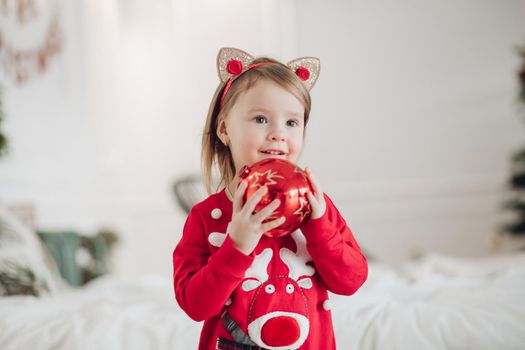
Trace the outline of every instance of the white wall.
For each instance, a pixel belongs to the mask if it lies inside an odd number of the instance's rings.
[[[66,47],[59,59],[53,61],[47,74],[19,88],[0,75],[7,118],[5,128],[11,142],[10,156],[0,161],[0,200],[7,203],[26,201],[36,204],[39,226],[43,229],[70,228],[89,232],[108,225],[120,233],[122,242],[115,256],[115,270],[120,273],[171,273],[171,250],[179,238],[185,218],[172,199],[171,186],[175,177],[199,170],[200,137],[210,98],[218,83],[214,66],[216,53],[221,46],[236,46],[254,54],[269,55],[285,61],[303,55],[316,55],[322,59],[322,74],[313,92],[314,107],[302,164],[311,166],[326,191],[334,198],[362,245],[373,254],[388,261],[398,261],[415,252],[437,251],[467,255],[488,253],[484,241],[498,220],[510,152],[521,144],[523,130],[513,101],[516,90],[514,76],[519,60],[512,47],[524,41],[525,27],[520,18],[525,9],[525,1],[462,1],[422,2],[408,1],[344,2],[237,0],[88,1],[62,2]]]
[[[408,255],[436,251],[453,254],[480,255],[490,253],[486,240],[503,220],[500,208],[505,196],[505,181],[509,171],[510,153],[524,144],[523,128],[515,102],[517,91],[516,74],[521,61],[514,48],[525,43],[525,1],[371,1],[336,1],[320,2],[305,0],[298,8],[300,54],[316,54],[322,58],[322,74],[314,93],[314,109],[305,160],[313,164],[327,192],[331,193],[364,246],[374,255],[390,261],[398,261]],[[322,161],[320,155],[331,155],[332,161]]]

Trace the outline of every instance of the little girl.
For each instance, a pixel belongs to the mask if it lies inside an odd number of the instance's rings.
[[[327,350],[336,348],[332,324],[328,291],[338,294],[350,295],[356,292],[367,278],[367,262],[345,221],[327,195],[322,192],[316,179],[306,170],[314,191],[307,194],[312,211],[310,220],[300,229],[290,235],[278,238],[267,237],[264,233],[284,223],[284,217],[270,218],[280,203],[277,199],[254,214],[254,209],[268,188],[262,187],[244,204],[242,199],[247,186],[246,180],[238,183],[237,173],[242,167],[266,158],[281,158],[296,163],[302,150],[311,104],[309,91],[319,76],[319,59],[309,57],[293,60],[286,65],[269,58],[254,58],[244,51],[223,47],[219,52],[217,60],[218,71],[221,82],[211,103],[202,142],[202,157],[205,183],[210,194],[212,169],[215,164],[220,170],[222,191],[212,195],[192,208],[185,224],[182,237],[173,253],[175,296],[181,308],[195,321],[204,321],[199,344],[199,350],[226,349],[294,349]]]

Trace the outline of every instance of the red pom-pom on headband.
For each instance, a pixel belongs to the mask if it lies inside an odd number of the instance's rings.
[[[296,68],[295,73],[301,80],[306,81],[309,79],[310,75],[310,71],[306,68],[302,66],[300,66]]]
[[[221,96],[219,108],[222,108],[223,101],[231,86],[235,79],[245,72],[253,68],[268,64],[272,64],[275,62],[261,62],[252,64],[254,57],[244,51],[233,48],[221,48],[217,57],[217,68],[221,82],[226,83]],[[312,57],[302,57],[288,62],[287,65],[305,84],[308,90],[311,90],[319,75],[320,69],[320,62],[318,58]]]
[[[228,73],[232,74],[233,75],[238,75],[242,73],[243,65],[241,61],[236,59],[230,59],[232,60],[228,61],[227,68]]]

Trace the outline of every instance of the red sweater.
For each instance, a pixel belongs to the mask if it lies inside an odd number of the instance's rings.
[[[183,236],[173,252],[174,282],[175,296],[181,308],[195,321],[204,321],[198,350],[214,350],[218,337],[234,340],[224,326],[221,316],[226,309],[231,318],[257,345],[269,349],[336,349],[327,290],[339,294],[350,295],[357,291],[367,278],[367,262],[345,221],[329,198],[325,195],[326,211],[322,218],[309,220],[301,229],[288,236],[277,238],[263,237],[252,254],[248,256],[239,251],[226,233],[232,214],[232,203],[223,190],[192,207],[184,227]]]

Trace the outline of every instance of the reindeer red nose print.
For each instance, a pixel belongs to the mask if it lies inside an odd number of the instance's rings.
[[[250,166],[246,166],[241,169],[239,173],[240,181],[244,180],[248,181],[248,186],[243,197],[244,203],[262,186],[268,186],[268,191],[255,208],[255,212],[257,212],[269,204],[275,199],[280,199],[280,205],[274,212],[265,222],[271,221],[281,216],[286,218],[285,222],[280,226],[265,233],[268,237],[279,237],[287,235],[304,225],[311,215],[311,209],[306,194],[309,191],[313,191],[312,187],[308,180],[306,173],[299,167],[288,161],[281,159],[268,158],[260,161]]]

